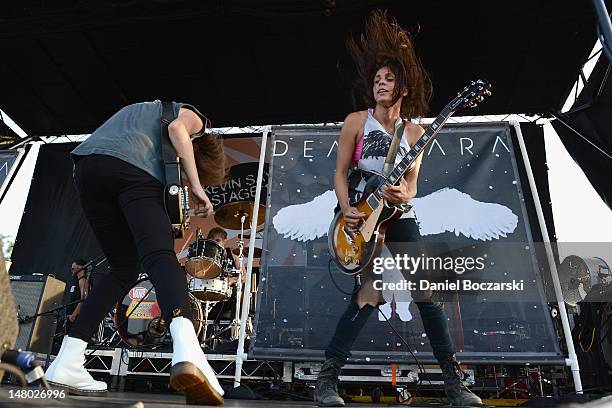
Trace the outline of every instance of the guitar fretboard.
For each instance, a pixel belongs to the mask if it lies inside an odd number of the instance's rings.
[[[379,200],[381,199],[381,189],[385,186],[396,185],[401,178],[427,146],[431,144],[447,120],[460,108],[473,107],[483,100],[485,96],[490,96],[491,85],[483,80],[478,80],[471,83],[448,104],[444,108],[400,162],[394,168],[384,181],[372,194]]]
[[[423,134],[401,161],[395,167],[384,182],[374,193],[379,200],[381,198],[380,189],[386,185],[395,185],[409,168],[419,155],[427,146],[431,144],[445,123],[452,115],[455,111],[456,101],[455,99],[446,106],[429,126]]]

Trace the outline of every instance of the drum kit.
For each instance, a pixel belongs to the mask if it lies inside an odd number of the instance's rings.
[[[250,226],[254,207],[252,202],[240,201],[226,204],[216,211],[214,217],[217,224],[227,229],[240,230],[238,246],[229,252],[215,240],[205,239],[198,228],[195,241],[189,244],[184,268],[189,277],[189,304],[192,314],[191,319],[204,347],[209,342],[220,342],[220,334],[230,331],[229,341],[238,339],[240,326],[240,313],[242,297],[242,285],[241,272],[246,259],[246,252],[243,239],[245,225]],[[133,347],[154,346],[168,343],[169,332],[163,319],[150,280],[144,276],[131,289],[122,301],[117,303],[113,324],[118,328],[118,334],[127,345]],[[234,294],[236,303],[234,316],[227,326],[207,338],[208,317],[213,306],[219,302],[226,302],[232,299]],[[265,206],[260,206],[257,222],[257,228],[263,226],[265,215]],[[262,252],[260,248],[255,248],[253,258],[260,258]],[[235,265],[232,254],[237,256],[239,265]],[[247,323],[247,329],[251,326]]]

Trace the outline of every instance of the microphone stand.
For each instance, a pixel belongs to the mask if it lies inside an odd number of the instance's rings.
[[[63,315],[66,315],[66,309],[71,306],[76,304],[80,304],[84,299],[79,299],[79,300],[64,304],[52,309],[31,316],[27,316],[24,318],[18,317],[19,324],[24,324],[34,320],[41,316],[52,315],[53,319],[53,325],[56,329],[60,318],[60,310],[64,311]],[[89,283],[94,269],[101,264],[106,261],[106,257],[103,254],[86,263],[82,268],[86,273],[87,284]],[[45,370],[47,369],[50,362],[50,356],[52,351],[54,339],[57,337],[55,333],[50,336],[45,363]],[[79,290],[80,295],[80,287],[77,283],[75,290]],[[64,335],[66,334],[64,329]]]
[[[86,276],[88,280],[89,278],[92,273],[94,269],[106,261],[106,257],[103,255],[101,255],[87,262],[82,268],[86,273]]]
[[[49,315],[53,315],[55,325],[57,328],[57,323],[59,320],[60,310],[64,310],[68,307],[77,304],[81,303],[84,299],[79,299],[79,300],[65,304],[63,304],[57,307],[31,316],[21,317],[18,316],[18,320],[19,324],[24,324],[29,323],[39,317]],[[54,339],[58,336],[54,334],[49,337],[49,343],[44,368],[47,369],[50,362],[50,356],[52,351]]]

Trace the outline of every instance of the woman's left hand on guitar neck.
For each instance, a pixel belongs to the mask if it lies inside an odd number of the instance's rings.
[[[386,186],[382,188],[381,193],[382,197],[388,202],[392,204],[402,204],[409,203],[416,193],[403,176],[400,180],[400,184],[396,186]]]

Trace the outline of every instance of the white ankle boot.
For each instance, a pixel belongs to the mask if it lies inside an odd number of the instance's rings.
[[[187,404],[218,405],[223,403],[223,397],[224,392],[218,381],[214,372],[207,361],[199,343],[192,322],[184,317],[174,317],[170,324],[170,331],[173,342],[173,353],[170,384],[175,390],[185,392]]]
[[[90,396],[99,395],[104,395],[107,391],[107,383],[95,380],[84,367],[85,361],[85,351],[88,344],[83,340],[67,336],[64,336],[62,345],[56,357],[46,371],[45,377],[52,386],[63,389],[74,395],[86,395]]]

